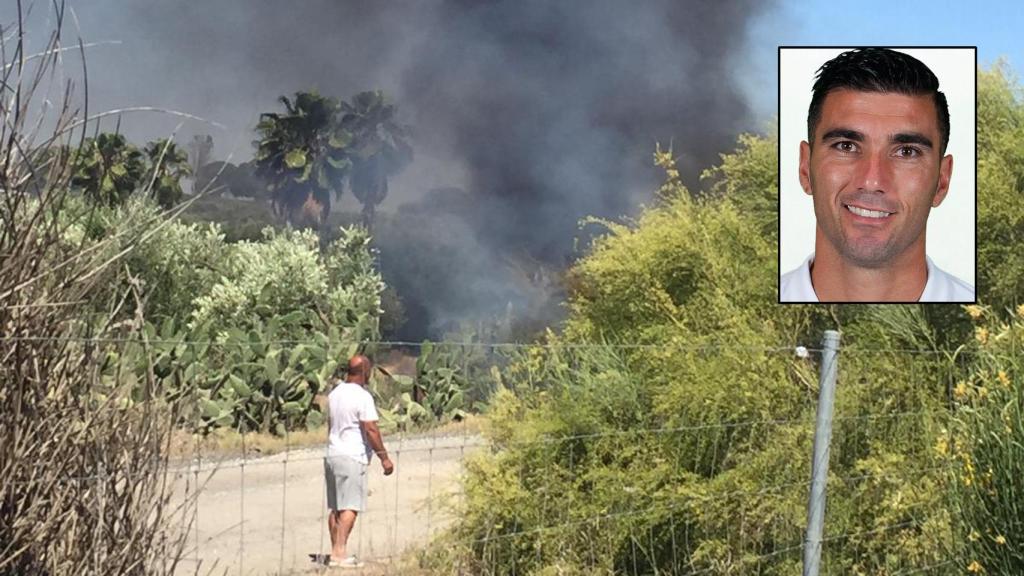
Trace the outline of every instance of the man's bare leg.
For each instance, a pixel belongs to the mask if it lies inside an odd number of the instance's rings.
[[[332,545],[331,558],[335,560],[342,560],[346,558],[347,541],[356,520],[357,515],[356,511],[350,510],[341,510],[339,511],[332,511],[329,521],[329,526],[331,534]]]
[[[332,555],[334,550],[337,545],[337,527],[339,511],[331,510],[328,515],[329,535],[330,535]]]

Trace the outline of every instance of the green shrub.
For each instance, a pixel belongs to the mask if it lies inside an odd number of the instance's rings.
[[[501,377],[499,368],[502,358],[485,354],[482,347],[473,342],[462,343],[454,342],[434,343],[426,340],[421,346],[416,361],[416,372],[414,376],[394,375],[389,376],[396,389],[393,398],[383,399],[382,417],[388,427],[397,430],[404,430],[462,420],[470,413],[479,413],[485,410],[491,394]]]
[[[955,385],[954,394],[957,405],[956,418],[948,434],[936,435],[935,450],[950,460],[953,469],[949,478],[952,506],[957,518],[957,539],[961,568],[988,574],[1024,574],[1024,514],[1021,509],[1021,496],[1024,492],[1024,382],[1021,377],[1024,366],[1020,347],[1024,338],[1024,306],[1020,306],[1009,323],[1004,323],[992,312],[981,307],[968,307],[978,320],[975,343],[969,347],[975,356],[970,374]]]
[[[488,414],[489,451],[468,464],[464,485],[466,497],[446,547],[447,560],[481,574],[534,573],[724,573],[793,574],[800,566],[818,380],[818,355],[802,358],[792,353],[795,343],[816,345],[823,326],[840,327],[844,334],[836,405],[824,567],[830,573],[892,573],[942,562],[950,551],[950,516],[943,503],[944,469],[930,441],[947,421],[947,383],[957,365],[936,334],[960,319],[931,315],[919,307],[781,307],[776,305],[776,244],[765,228],[775,228],[775,208],[765,201],[763,183],[775,181],[775,139],[744,136],[738,149],[707,175],[718,179],[711,192],[695,200],[679,183],[671,159],[660,152],[656,159],[668,172],[658,205],[645,211],[633,225],[603,223],[608,231],[570,273],[570,315],[563,333],[521,353],[501,372],[501,385]]]
[[[100,284],[94,302],[121,300],[114,312],[115,324],[131,325],[141,308],[153,324],[144,331],[159,360],[151,367],[141,344],[125,344],[106,361],[108,377],[125,374],[141,388],[152,376],[167,386],[173,399],[187,404],[183,423],[203,430],[223,426],[282,433],[289,428],[319,425],[321,416],[312,396],[326,389],[340,359],[365,348],[359,343],[377,340],[382,283],[375,269],[368,235],[359,228],[341,229],[336,239],[321,250],[318,237],[310,232],[264,230],[261,242],[226,243],[218,224],[185,224],[174,220],[164,221],[153,200],[131,197],[121,206],[95,207],[71,196],[61,214],[65,250],[83,250],[99,263],[120,255],[126,274],[117,276],[119,283]],[[81,318],[83,329],[96,322],[110,323],[102,309]]]

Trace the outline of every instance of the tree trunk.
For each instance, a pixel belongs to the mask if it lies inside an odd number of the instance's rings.
[[[372,234],[373,224],[375,217],[375,204],[369,201],[363,205],[362,216],[362,222],[367,231]]]

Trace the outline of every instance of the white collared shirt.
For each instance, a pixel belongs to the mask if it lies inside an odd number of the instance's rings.
[[[971,303],[975,301],[975,290],[973,286],[943,271],[934,264],[930,258],[926,257],[928,278],[919,302],[958,302]],[[780,302],[805,302],[814,303],[819,302],[811,281],[810,266],[815,258],[813,252],[799,267],[781,276],[780,281],[779,298]]]

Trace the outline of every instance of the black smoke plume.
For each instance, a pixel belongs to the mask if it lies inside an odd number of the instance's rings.
[[[655,142],[673,143],[686,182],[695,187],[698,173],[733,145],[736,132],[754,127],[735,72],[749,54],[747,30],[769,3],[665,0],[415,0],[382,2],[378,0],[224,0],[213,2],[126,2],[83,0],[74,4],[86,40],[121,39],[122,45],[89,50],[91,107],[95,110],[141,105],[159,106],[192,112],[229,126],[226,132],[213,131],[218,159],[233,150],[236,163],[252,156],[253,128],[261,112],[275,110],[277,96],[311,88],[343,99],[367,89],[382,89],[397,103],[403,122],[413,125],[416,161],[393,181],[377,233],[385,275],[406,302],[410,320],[400,337],[434,336],[466,319],[537,315],[540,324],[557,322],[557,310],[537,294],[557,292],[549,271],[561,269],[573,258],[578,219],[588,215],[618,218],[651,201],[660,176],[650,161]],[[178,120],[141,115],[123,120],[122,129],[137,141],[168,135]],[[184,143],[195,132],[211,132],[207,126],[188,126],[178,138]]]

